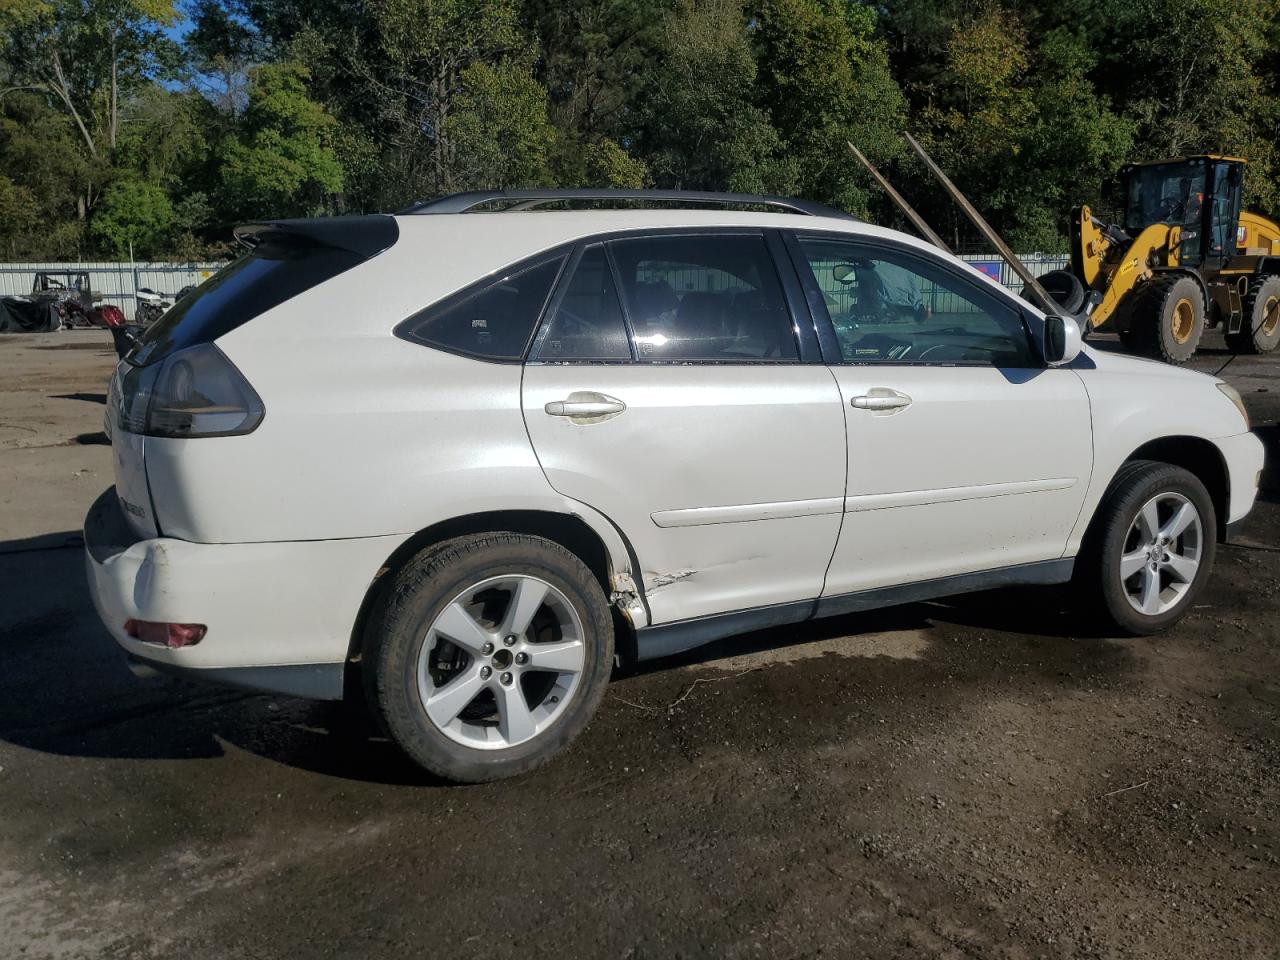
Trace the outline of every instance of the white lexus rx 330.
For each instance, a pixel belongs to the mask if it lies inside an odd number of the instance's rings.
[[[173,673],[317,699],[361,690],[390,735],[425,769],[475,782],[524,772],[559,752],[587,725],[616,661],[667,656],[736,632],[995,586],[1075,581],[1122,633],[1163,631],[1185,614],[1209,576],[1216,545],[1252,507],[1264,455],[1235,390],[1208,376],[1084,347],[1074,321],[1046,316],[963,263],[918,240],[798,200],[644,193],[647,209],[535,209],[591,196],[524,192],[456,196],[392,216],[265,222],[238,230],[248,252],[174,305],[115,371],[107,404],[116,482],[90,509],[85,531],[90,588],[104,625],[135,662]]]

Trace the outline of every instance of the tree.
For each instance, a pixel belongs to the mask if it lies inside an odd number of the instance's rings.
[[[25,256],[32,245],[39,221],[39,212],[36,198],[29,189],[16,183],[7,176],[0,173],[0,256],[13,260]]]
[[[222,0],[195,0],[190,16],[192,26],[184,39],[184,47],[190,67],[193,84],[225,114],[233,114],[243,110],[247,103],[248,72],[252,65],[265,57],[266,51],[260,35]]]
[[[298,64],[283,63],[256,68],[251,74],[248,105],[241,130],[226,142],[222,178],[230,209],[238,209],[252,216],[282,216],[315,214],[323,211],[327,197],[342,189],[342,172],[333,149],[333,135],[338,122],[322,107],[307,96],[308,69]]]
[[[478,61],[465,69],[460,76],[461,88],[452,113],[445,121],[442,130],[443,138],[453,146],[452,181],[457,188],[467,189],[490,187],[524,187],[548,184],[551,179],[547,163],[556,134],[547,117],[546,91],[523,69],[511,62],[495,67]]]
[[[741,0],[686,0],[665,19],[661,37],[661,59],[652,71],[643,98],[643,118],[635,139],[655,182],[664,187],[700,189],[726,189],[744,192],[785,192],[794,186],[795,168],[783,155],[783,144],[766,111],[755,102],[757,68],[745,30],[746,19]]]
[[[22,212],[15,221],[0,223],[0,233],[15,257],[37,259],[76,257],[81,253],[85,223],[78,214],[85,184],[92,179],[94,169],[81,147],[78,133],[68,117],[34,92],[13,92],[4,101],[0,121],[0,169],[17,190],[10,202],[20,203]]]
[[[121,101],[146,80],[174,50],[160,28],[173,23],[177,15],[173,0],[52,0],[26,7],[26,14],[10,33],[6,53],[18,87],[46,92],[56,100],[72,119],[89,153],[96,158],[114,149],[121,130]]]
[[[905,100],[890,71],[887,50],[876,30],[875,10],[840,0],[756,0],[748,8],[762,100],[797,169],[796,186],[806,196],[831,202],[848,210],[865,213],[870,198],[863,173],[852,161],[844,141],[851,140],[874,161],[885,161],[901,151],[898,134],[905,124]]]
[[[135,179],[124,179],[113,182],[106,190],[91,223],[90,232],[117,258],[124,259],[132,255],[140,260],[161,257],[167,252],[163,249],[175,220],[174,209],[162,187]]]
[[[497,67],[527,63],[527,40],[520,30],[517,5],[511,0],[383,0],[374,11],[383,54],[382,61],[363,64],[363,79],[379,90],[382,115],[389,127],[394,175],[412,197],[455,191],[458,181],[456,147],[450,137],[449,122],[464,91],[464,73],[477,62]]]

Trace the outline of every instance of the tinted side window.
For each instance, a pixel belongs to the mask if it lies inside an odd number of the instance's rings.
[[[792,323],[771,256],[762,237],[738,235],[685,235],[618,240],[611,243],[621,278],[639,360],[710,360],[727,362],[798,361],[799,355]]]
[[[843,359],[848,362],[871,362],[977,364],[1011,367],[1038,366],[1018,310],[973,282],[922,256],[884,246],[856,242],[802,239],[800,243],[824,298],[838,338]]]
[[[452,352],[487,360],[512,361],[522,358],[563,261],[562,256],[517,268],[500,278],[485,281],[476,288],[464,291],[423,310],[404,321],[396,329],[396,334],[406,339]]]
[[[631,354],[613,274],[603,246],[598,244],[587,248],[575,268],[570,282],[553,315],[540,331],[533,355],[540,360],[630,360]]]

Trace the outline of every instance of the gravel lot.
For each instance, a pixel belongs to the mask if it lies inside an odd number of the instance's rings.
[[[750,635],[616,680],[589,732],[562,760],[523,780],[478,787],[442,787],[419,774],[386,742],[370,739],[342,708],[132,677],[94,617],[84,581],[78,527],[89,504],[111,482],[110,451],[100,433],[111,346],[101,330],[0,339],[0,957],[306,958],[335,956],[538,957],[1280,957],[1280,358],[1234,360],[1223,374],[1245,393],[1271,464],[1242,545],[1225,547],[1201,606],[1169,637],[1121,641],[1085,634],[1056,591],[1002,591]],[[1194,366],[1216,371],[1230,355],[1208,348]]]

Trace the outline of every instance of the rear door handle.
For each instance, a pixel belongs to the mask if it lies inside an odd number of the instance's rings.
[[[851,404],[854,408],[885,412],[893,412],[909,406],[912,402],[912,397],[889,388],[877,387],[871,389],[864,395],[856,396],[851,399]]]
[[[626,410],[626,403],[616,398],[593,391],[574,391],[565,400],[552,401],[545,404],[544,411],[548,416],[565,417],[585,422],[595,422],[617,416]]]

